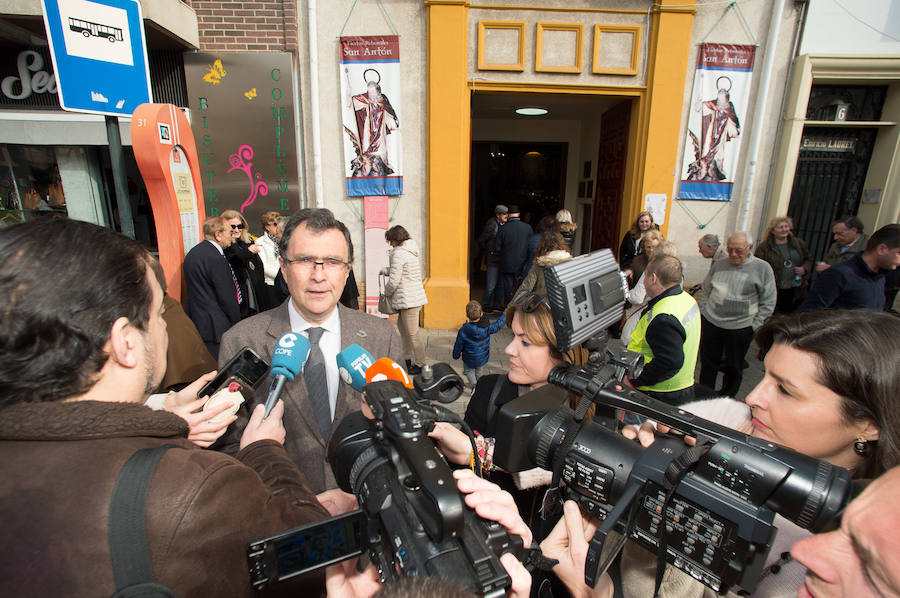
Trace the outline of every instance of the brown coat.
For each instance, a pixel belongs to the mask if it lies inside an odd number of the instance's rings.
[[[285,447],[288,454],[307,478],[311,487],[316,493],[338,487],[326,457],[327,438],[322,438],[306,388],[302,373],[286,384],[281,397],[285,404],[283,420],[286,432]],[[287,300],[279,307],[241,321],[223,335],[219,359],[221,365],[243,347],[249,347],[269,362],[277,339],[291,329]],[[375,358],[388,357],[399,363],[403,363],[401,341],[395,328],[387,320],[339,306],[341,331],[341,349],[356,343],[365,349]],[[265,402],[272,378],[266,377],[256,389],[255,397],[243,405],[238,414],[238,419],[213,447],[231,454],[237,451],[240,435],[255,405]],[[362,396],[346,384],[339,382],[332,432],[344,416],[360,409]]]
[[[159,386],[158,392],[164,392],[172,387],[178,389],[194,381],[202,375],[216,369],[216,361],[209,352],[194,324],[177,301],[166,294],[163,301],[165,310],[163,318],[166,322],[168,335],[167,365],[165,375]]]
[[[282,448],[275,441],[259,441],[243,449],[236,458],[198,448],[186,440],[187,423],[171,413],[153,411],[139,404],[84,401],[68,403],[18,403],[0,410],[0,512],[4,513],[0,536],[5,555],[0,564],[0,596],[110,596],[115,591],[107,538],[108,509],[113,485],[125,461],[138,449],[168,444],[178,445],[163,455],[150,485],[146,506],[148,543],[156,581],[170,587],[182,598],[193,596],[251,596],[246,557],[247,542],[328,516],[316,501],[301,473],[293,465]],[[320,576],[304,595],[320,592]]]

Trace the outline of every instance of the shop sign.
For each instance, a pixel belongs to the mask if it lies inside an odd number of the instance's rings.
[[[260,215],[271,210],[288,215],[300,207],[295,132],[292,55],[284,52],[193,52],[183,55],[193,130],[201,172],[205,208],[208,216],[216,216],[229,209],[238,210],[245,216],[253,232],[261,232]]]
[[[853,153],[855,150],[856,139],[843,139],[812,137],[803,137],[800,149],[802,151],[812,151],[842,153]]]
[[[0,92],[5,104],[17,104],[47,106],[48,104],[58,108],[57,93],[57,83],[49,57],[42,55],[39,51],[31,49],[24,49],[17,51],[11,49],[7,52],[2,52],[3,56],[14,57],[14,61],[7,60],[0,64]]]

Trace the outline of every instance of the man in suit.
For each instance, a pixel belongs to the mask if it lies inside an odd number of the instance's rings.
[[[280,268],[290,292],[290,299],[278,307],[241,321],[223,336],[219,361],[220,366],[243,347],[248,346],[269,361],[278,337],[289,331],[305,335],[310,339],[311,349],[302,373],[287,384],[281,397],[285,404],[284,424],[286,431],[285,450],[307,477],[315,493],[338,486],[326,459],[326,449],[331,433],[345,415],[360,409],[361,395],[342,382],[338,374],[335,356],[350,344],[362,345],[375,358],[388,357],[402,364],[403,355],[400,337],[388,321],[337,305],[353,262],[353,247],[348,229],[326,209],[304,209],[293,215],[286,226],[280,244]],[[241,433],[255,405],[265,401],[269,382],[264,381],[253,399],[239,411],[237,420],[214,447],[229,453],[237,452]],[[321,350],[322,372],[316,366],[316,347]]]
[[[224,253],[224,249],[230,246],[233,241],[228,224],[220,217],[210,217],[203,224],[204,240],[192,248],[184,258],[184,271],[186,286],[185,311],[196,326],[206,346],[214,358],[218,357],[220,341],[223,333],[240,320],[240,302],[244,299],[241,295],[236,277]]]

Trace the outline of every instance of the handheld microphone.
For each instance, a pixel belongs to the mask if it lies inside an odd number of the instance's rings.
[[[409,376],[402,366],[393,360],[385,357],[379,359],[371,366],[366,370],[366,383],[384,380],[395,380],[403,384],[406,388],[413,389],[413,383]]]
[[[373,365],[374,359],[370,353],[360,346],[356,344],[352,344],[337,354],[336,359],[338,369],[341,379],[357,392],[362,392],[366,382],[366,370]]]
[[[297,333],[289,332],[279,338],[273,352],[270,374],[274,379],[265,403],[264,419],[268,417],[270,412],[280,397],[286,382],[293,379],[301,371],[310,351],[310,344],[305,337]]]

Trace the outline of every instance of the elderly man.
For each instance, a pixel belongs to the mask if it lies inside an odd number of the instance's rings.
[[[773,271],[768,263],[752,255],[752,246],[745,232],[736,232],[728,239],[726,248],[729,259],[715,261],[702,285],[702,295],[699,302],[702,318],[702,331],[700,347],[701,369],[699,379],[700,384],[710,389],[715,389],[718,372],[723,372],[723,382],[719,393],[733,397],[737,395],[742,379],[744,358],[752,341],[754,331],[773,313],[777,293]]]
[[[163,292],[149,266],[151,257],[139,243],[104,228],[73,220],[42,220],[0,229],[0,292],[5,299],[0,326],[0,449],[4,457],[0,477],[0,509],[5,515],[1,537],[7,556],[0,567],[0,594],[7,596],[112,596],[126,573],[140,571],[140,561],[110,547],[117,538],[147,557],[150,580],[171,588],[179,596],[251,596],[245,549],[249,541],[328,516],[280,444],[284,437],[280,403],[264,421],[261,407],[254,412],[242,436],[237,459],[198,448],[188,441],[189,423],[174,413],[152,410],[142,404],[165,373],[168,336],[163,313]],[[137,517],[145,537],[113,534],[110,526],[112,499],[131,488],[119,477],[124,464],[144,448],[161,460],[131,487],[146,479],[145,502]],[[176,394],[177,401],[194,399],[208,375]],[[295,592],[299,595],[321,592],[321,577],[318,586]],[[201,416],[200,422],[217,413],[210,411]]]
[[[220,217],[209,217],[203,224],[204,239],[187,253],[184,260],[184,271],[186,286],[185,311],[194,323],[213,358],[217,358],[222,334],[240,320],[240,305],[243,301],[237,278],[223,251],[234,242],[229,225]]]
[[[814,311],[822,309],[866,309],[881,311],[885,304],[885,272],[894,271],[900,264],[900,224],[891,224],[879,229],[869,238],[864,252],[829,268],[821,274],[813,285],[807,298],[799,307],[798,311]]]
[[[698,306],[694,299],[681,288],[682,268],[680,260],[675,257],[664,255],[651,259],[644,273],[644,287],[650,300],[630,337],[628,349],[644,355],[645,365],[640,376],[631,380],[633,385],[646,394],[673,405],[680,405],[694,399],[694,370],[696,365],[701,329]]]
[[[830,247],[823,261],[816,264],[816,272],[820,273],[837,264],[851,259],[865,249],[868,240],[864,233],[864,226],[861,220],[854,216],[845,216],[835,222],[832,228],[834,241]]]
[[[266,359],[271,359],[276,342],[281,335],[292,331],[308,337],[311,347],[303,372],[286,385],[282,397],[285,403],[284,425],[287,433],[285,447],[289,455],[305,474],[316,492],[336,488],[337,484],[326,458],[326,449],[333,427],[347,414],[360,409],[362,395],[341,381],[336,362],[337,353],[351,344],[361,345],[375,358],[388,357],[399,363],[403,362],[401,341],[395,329],[388,321],[338,305],[353,261],[353,246],[348,229],[326,209],[303,209],[294,214],[286,225],[279,244],[281,270],[290,292],[290,300],[276,308],[241,321],[223,336],[219,361],[221,365],[246,345]],[[254,406],[266,400],[266,389],[258,389],[256,395],[238,414],[238,420],[215,447],[230,453],[238,451],[240,435]]]
[[[512,298],[517,287],[516,277],[521,263],[521,258],[527,248],[528,240],[533,233],[532,226],[520,220],[519,206],[510,205],[507,223],[500,229],[495,240],[495,249],[500,257],[499,269],[503,288],[504,300],[507,304]]]

